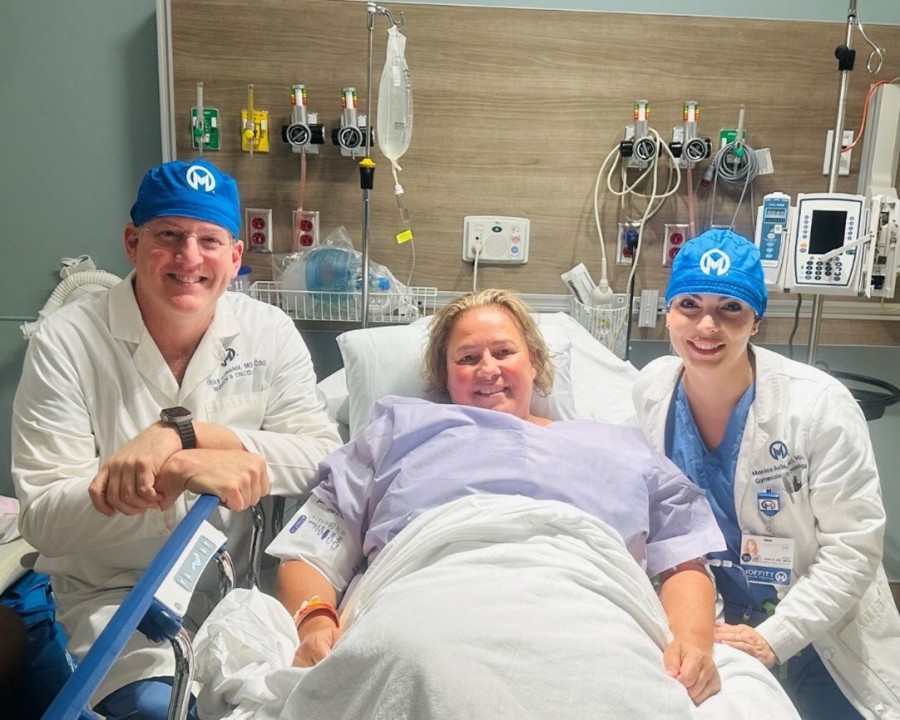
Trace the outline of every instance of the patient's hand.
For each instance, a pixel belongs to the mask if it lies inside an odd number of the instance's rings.
[[[314,616],[302,621],[300,631],[301,643],[294,655],[293,666],[298,667],[311,667],[315,665],[327,656],[342,635],[342,631],[336,626],[331,618],[326,616]]]
[[[721,683],[718,672],[710,650],[702,640],[696,639],[686,633],[675,637],[665,650],[663,658],[666,672],[685,686],[693,702],[698,705],[721,690]]]
[[[779,662],[769,643],[754,628],[744,624],[734,625],[723,623],[716,623],[714,636],[714,640],[731,646],[747,653],[758,659],[769,669]]]

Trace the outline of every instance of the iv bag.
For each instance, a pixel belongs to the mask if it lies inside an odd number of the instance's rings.
[[[377,139],[381,153],[394,164],[408,149],[412,133],[413,119],[412,97],[410,76],[404,53],[406,39],[393,24],[388,30],[387,55],[379,86],[377,113]]]

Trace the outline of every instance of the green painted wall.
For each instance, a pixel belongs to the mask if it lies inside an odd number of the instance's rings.
[[[144,171],[161,160],[155,0],[7,0],[0,11],[0,171],[0,235],[4,256],[0,269],[0,493],[12,494],[9,476],[10,410],[26,345],[18,329],[23,320],[33,320],[57,284],[60,257],[90,254],[99,268],[122,275],[129,269],[122,248],[122,232],[137,185]]]

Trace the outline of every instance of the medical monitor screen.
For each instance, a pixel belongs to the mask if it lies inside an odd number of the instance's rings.
[[[814,210],[812,216],[809,253],[813,255],[823,255],[843,246],[848,212],[835,210]]]

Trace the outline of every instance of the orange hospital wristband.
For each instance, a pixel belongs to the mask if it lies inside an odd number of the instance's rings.
[[[303,602],[297,611],[293,616],[293,621],[298,628],[303,620],[311,614],[318,612],[323,612],[329,615],[334,621],[336,626],[340,628],[339,616],[335,607],[318,596],[314,596],[308,600]]]

